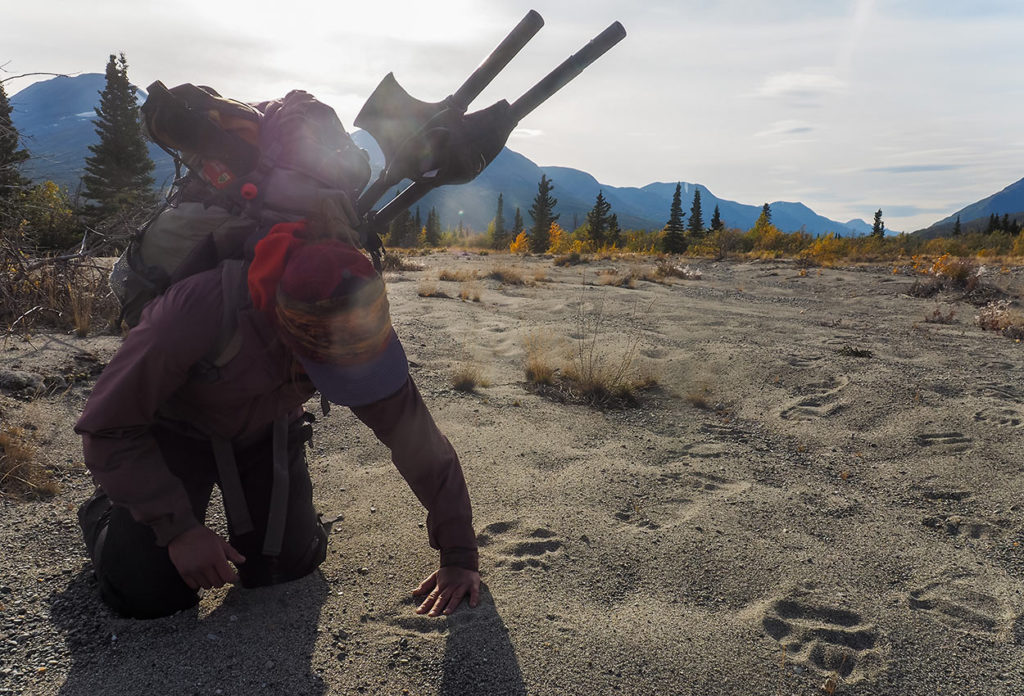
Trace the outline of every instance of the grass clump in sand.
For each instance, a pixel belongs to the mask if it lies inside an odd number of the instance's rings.
[[[16,427],[4,427],[0,432],[0,494],[20,499],[51,497],[58,492],[58,486],[49,473],[36,459],[36,451],[24,429]]]
[[[447,269],[443,269],[439,271],[438,277],[438,281],[461,282],[467,282],[475,279],[478,277],[478,273],[474,270],[461,270],[455,271]]]
[[[1024,313],[1012,307],[1009,300],[1001,300],[988,303],[975,318],[975,322],[982,330],[999,332],[1003,335],[1018,340],[1024,339]]]
[[[459,294],[459,298],[464,301],[481,302],[481,291],[480,284],[476,281],[468,281],[461,284]]]
[[[512,285],[526,285],[526,281],[520,271],[510,266],[495,266],[486,274],[485,278],[496,280],[503,284]]]
[[[644,334],[642,319],[644,312],[636,303],[627,317],[625,330],[616,329],[615,333],[624,339],[615,350],[609,347],[608,338],[611,332],[608,324],[609,316],[601,299],[591,303],[587,301],[587,288],[582,291],[575,305],[573,341],[561,360],[553,359],[552,343],[535,335],[527,338],[525,371],[528,384],[539,393],[553,398],[603,407],[621,407],[639,404],[640,394],[658,385],[656,378],[639,367],[637,359],[638,350]]]
[[[477,387],[487,387],[490,383],[483,374],[482,370],[479,365],[471,362],[465,362],[458,365],[453,369],[452,376],[452,387],[458,391],[467,392],[474,392]]]
[[[420,271],[425,269],[421,264],[408,261],[405,255],[393,250],[386,250],[382,259],[382,269],[385,271]]]
[[[444,292],[436,281],[428,280],[422,280],[417,287],[417,296],[428,298],[430,297],[437,298],[447,298],[450,296]]]

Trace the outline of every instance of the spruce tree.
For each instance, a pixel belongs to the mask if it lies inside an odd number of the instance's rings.
[[[720,214],[719,207],[720,206],[716,205],[714,211],[711,221],[710,229],[713,231],[716,231],[724,229],[724,224],[722,220]]]
[[[761,214],[764,218],[766,224],[771,224],[771,210],[770,206],[766,201],[763,205]]]
[[[603,191],[599,190],[594,207],[587,213],[586,222],[589,228],[589,236],[596,250],[600,247],[612,244],[608,238],[609,224],[609,218],[611,206],[603,197]]]
[[[389,225],[388,241],[390,246],[395,247],[407,248],[417,246],[419,231],[417,227],[413,215],[406,208],[392,220]]]
[[[429,211],[427,218],[424,235],[424,239],[426,246],[431,247],[439,246],[441,233],[441,225],[439,215],[434,206]]]
[[[681,201],[681,184],[677,183],[670,209],[670,217],[664,228],[664,235],[663,248],[666,253],[681,253],[686,250],[685,229]]]
[[[693,200],[690,213],[687,229],[692,239],[698,239],[703,236],[704,230],[700,191],[695,187]]]
[[[0,82],[0,225],[10,221],[7,217],[12,217],[23,192],[31,182],[20,174],[20,165],[29,158],[29,154],[25,149],[20,147],[20,136],[11,119],[12,109],[2,82]]]
[[[538,192],[529,211],[533,222],[529,235],[531,252],[541,254],[545,253],[550,245],[550,225],[557,220],[559,215],[553,213],[557,200],[550,195],[554,187],[553,183],[543,174],[538,186]]]
[[[608,220],[608,227],[606,239],[609,246],[621,246],[622,238],[621,229],[617,218],[617,214],[612,213]]]
[[[525,228],[523,219],[520,208],[518,206],[515,211],[513,229],[511,236],[513,239],[519,235]]]
[[[106,84],[101,96],[94,123],[100,141],[88,148],[93,154],[86,159],[83,196],[93,202],[87,209],[87,214],[96,219],[103,219],[140,207],[154,204],[156,199],[153,189],[154,181],[151,173],[155,167],[148,154],[139,117],[134,88],[128,79],[126,56],[122,52],[119,56],[111,55],[106,68]]]
[[[496,212],[493,222],[492,243],[492,247],[496,249],[504,248],[508,243],[503,210],[503,195],[499,193]]]
[[[880,208],[874,215],[874,220],[871,235],[872,237],[883,238],[884,236],[884,223],[882,220],[882,211]]]
[[[960,217],[961,216],[957,215],[953,229],[952,233],[954,237],[960,236],[962,231]]]

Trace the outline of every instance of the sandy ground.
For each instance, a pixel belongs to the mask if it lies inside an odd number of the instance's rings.
[[[342,408],[319,420],[309,458],[318,506],[338,519],[322,571],[293,584],[255,591],[226,589],[205,594],[198,610],[146,623],[112,616],[97,599],[73,512],[91,488],[71,426],[84,401],[94,374],[116,349],[116,338],[47,336],[9,341],[0,354],[0,370],[34,373],[52,393],[33,399],[9,387],[0,397],[3,423],[32,426],[41,457],[59,472],[61,494],[44,502],[0,501],[0,694],[15,694],[766,694],[1024,694],[1024,346],[973,326],[974,307],[950,297],[926,300],[906,295],[912,280],[885,269],[801,269],[784,262],[698,264],[704,278],[623,288],[599,285],[600,269],[630,270],[628,260],[556,269],[550,260],[445,253],[422,258],[424,269],[388,275],[393,315],[425,399],[462,458],[474,505],[485,587],[481,606],[440,620],[415,616],[409,592],[437,561],[426,544],[423,512],[370,432]],[[579,302],[606,320],[597,347],[613,363],[634,328],[644,333],[637,362],[657,375],[660,385],[632,409],[599,409],[555,400],[529,391],[523,373],[524,339],[531,335],[557,352],[580,343],[574,315]],[[516,265],[532,286],[477,281],[481,302],[461,301],[457,282],[435,283],[452,298],[417,296],[440,269],[488,271],[496,265]],[[488,384],[469,394],[452,389],[452,370],[476,366]],[[937,306],[956,312],[950,325],[924,322]]]

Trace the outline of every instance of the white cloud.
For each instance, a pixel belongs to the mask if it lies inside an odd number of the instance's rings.
[[[809,68],[804,70],[774,74],[768,76],[757,90],[757,95],[761,97],[804,100],[813,100],[821,96],[845,93],[849,85],[828,70]]]

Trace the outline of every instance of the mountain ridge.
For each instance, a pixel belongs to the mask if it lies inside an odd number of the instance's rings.
[[[432,207],[436,207],[445,226],[462,226],[483,231],[495,215],[498,193],[502,194],[507,225],[511,223],[517,207],[526,222],[541,174],[554,181],[553,195],[559,201],[555,209],[564,228],[583,223],[599,191],[604,194],[623,229],[661,229],[667,220],[676,182],[655,182],[639,187],[617,187],[603,184],[588,172],[564,166],[543,166],[506,147],[483,173],[467,184],[437,188],[418,203],[423,216]],[[92,73],[37,82],[11,96],[12,119],[33,156],[23,173],[37,180],[52,179],[74,191],[84,170],[89,145],[98,141],[92,122],[106,78],[100,73]],[[819,215],[802,203],[778,201],[770,203],[773,223],[784,232],[802,230],[817,236],[831,231],[845,235],[863,234],[866,223],[859,220],[842,223]],[[717,204],[725,226],[743,229],[751,227],[761,213],[761,205],[748,205],[716,196],[705,185],[679,181],[686,217],[695,191],[700,190],[704,222],[707,226]],[[168,185],[174,174],[173,160],[154,143],[148,149],[156,167],[153,175],[158,185]],[[371,159],[380,158],[380,151],[367,133],[357,130],[352,137],[371,154]]]

